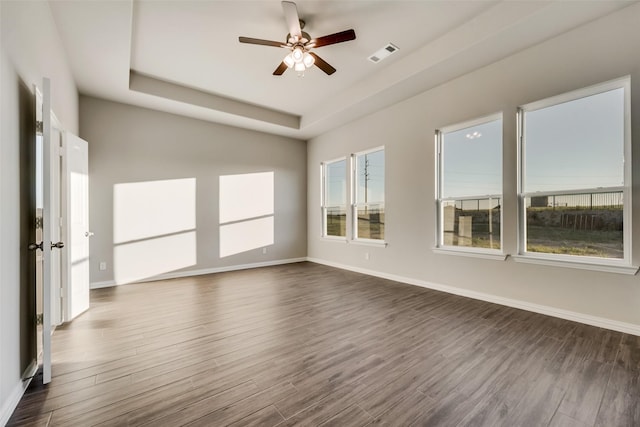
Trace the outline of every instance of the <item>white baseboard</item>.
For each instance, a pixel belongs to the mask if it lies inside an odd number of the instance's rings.
[[[38,368],[38,363],[36,359],[34,359],[23,373],[22,378],[23,381],[30,381],[34,377],[37,372]]]
[[[640,325],[633,324],[581,313],[504,297],[494,295],[446,285],[439,284],[393,274],[384,273],[372,270],[347,265],[311,257],[307,257],[308,261],[342,269],[413,285],[471,298],[538,313],[607,329],[640,336]]]
[[[90,289],[106,288],[108,287],[117,286],[116,282],[112,280],[108,280],[110,281],[92,282],[90,284]]]
[[[136,283],[140,283],[152,281],[178,278],[203,275],[224,272],[233,271],[256,268],[287,264],[307,261],[307,257],[301,257],[299,258],[285,259],[238,265],[211,268],[196,270],[191,270],[172,272],[151,277],[138,280],[134,282],[130,282],[125,284]],[[91,289],[95,289],[123,285],[117,283],[113,280],[109,281],[93,282],[89,285]]]
[[[16,384],[0,410],[0,426],[5,426],[8,422],[15,409],[18,405],[21,399],[29,385],[38,368],[37,362],[35,359],[23,373],[23,379]]]

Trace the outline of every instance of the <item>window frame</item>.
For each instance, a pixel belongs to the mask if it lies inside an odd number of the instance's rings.
[[[578,89],[522,105],[517,110],[517,153],[518,159],[517,166],[518,212],[517,255],[513,257],[517,261],[550,265],[557,265],[594,270],[634,274],[638,271],[637,267],[632,266],[632,199],[631,114],[631,91],[630,76],[625,76],[620,78]],[[570,102],[611,91],[617,89],[624,89],[623,138],[623,177],[624,181],[623,186],[590,188],[563,191],[562,194],[580,194],[592,192],[596,193],[622,191],[623,205],[623,258],[607,258],[601,257],[531,252],[527,251],[527,214],[526,201],[528,197],[552,194],[558,194],[558,191],[542,192],[524,192],[525,181],[526,163],[525,153],[526,113]]]
[[[352,153],[350,158],[351,182],[351,198],[350,202],[351,206],[351,242],[355,243],[386,246],[386,175],[386,153],[385,146],[379,146],[374,148]],[[375,239],[359,237],[358,234],[358,219],[357,210],[359,206],[364,206],[357,202],[358,193],[357,164],[357,157],[368,154],[380,151],[383,151],[385,161],[384,180],[384,191],[385,199],[383,203],[385,211],[385,239]]]
[[[321,162],[320,174],[321,180],[320,208],[321,210],[321,237],[324,239],[342,241],[346,242],[348,238],[349,234],[348,226],[349,222],[349,184],[348,180],[349,172],[349,164],[347,156],[343,156],[337,158]],[[345,236],[340,236],[328,235],[327,232],[327,190],[328,188],[326,180],[327,177],[326,172],[327,165],[339,162],[344,160],[345,164],[345,197],[344,201],[345,217]]]
[[[446,126],[436,129],[434,137],[435,144],[435,193],[436,227],[434,252],[458,255],[465,255],[490,259],[505,260],[507,256],[504,251],[503,231],[504,225],[504,152],[502,149],[500,158],[501,166],[501,183],[500,194],[463,197],[442,197],[443,191],[443,175],[444,171],[443,158],[443,138],[445,134],[471,127],[499,120],[504,127],[504,112],[497,112],[488,115]],[[477,247],[444,245],[444,217],[442,213],[442,203],[454,200],[475,200],[481,198],[488,198],[495,196],[501,200],[500,218],[500,249],[483,248]],[[502,143],[501,148],[504,148],[504,133],[501,129]]]

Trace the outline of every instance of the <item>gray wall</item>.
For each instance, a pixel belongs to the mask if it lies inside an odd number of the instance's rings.
[[[52,108],[65,128],[74,133],[78,133],[78,97],[74,82],[66,62],[64,52],[47,2],[37,1],[26,2],[0,1],[1,36],[0,69],[0,295],[0,426],[9,417],[22,392],[23,384],[21,377],[26,366],[35,356],[30,344],[25,346],[25,342],[35,342],[35,330],[29,321],[34,305],[32,290],[25,288],[23,265],[27,251],[20,225],[25,212],[21,188],[20,174],[24,172],[24,162],[21,166],[20,157],[24,150],[20,141],[32,139],[25,136],[25,123],[33,122],[33,83],[42,88],[42,77],[50,77],[52,84]]]
[[[204,272],[221,268],[301,258],[306,256],[306,143],[302,141],[250,131],[83,96],[80,99],[80,136],[89,142],[90,208],[90,228],[95,234],[91,241],[91,281],[94,286],[106,285],[114,281],[114,269],[125,268],[114,264],[114,254],[118,242],[114,242],[114,185],[191,178],[196,179],[196,263],[176,271],[159,272],[163,274],[185,274],[189,272]],[[267,254],[258,248],[221,258],[219,252],[219,176],[225,175],[248,174],[274,171],[274,244],[267,247]],[[239,195],[249,207],[254,198]],[[99,271],[100,261],[107,262],[107,270]],[[149,212],[150,219],[155,212]]]
[[[634,155],[640,148],[640,35],[637,25],[640,20],[640,5],[635,5],[562,35],[325,134],[310,140],[308,147],[308,256],[319,261],[406,279],[410,282],[459,288],[464,293],[518,301],[523,306],[543,305],[551,310],[567,310],[588,319],[592,316],[615,323],[622,322],[640,332],[640,279],[636,276],[518,263],[439,254],[432,252],[436,238],[435,217],[434,130],[440,127],[502,111],[504,115],[503,177],[504,181],[504,250],[513,255],[517,250],[517,153],[515,113],[519,105],[630,74],[632,83],[632,128]],[[321,217],[318,202],[320,195],[319,165],[323,161],[381,145],[386,146],[386,248],[332,242],[320,239]],[[633,257],[634,265],[640,264],[640,156],[636,155],[633,162],[634,214]]]

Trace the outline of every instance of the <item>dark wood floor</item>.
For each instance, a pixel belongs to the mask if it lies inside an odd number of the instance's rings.
[[[402,426],[640,426],[640,337],[624,334],[309,263],[297,264],[116,287],[92,291],[92,309],[70,324],[57,329],[53,338],[53,382],[45,388],[33,382],[8,425],[126,426],[131,425],[176,426],[271,426],[314,425],[352,426],[375,425]]]

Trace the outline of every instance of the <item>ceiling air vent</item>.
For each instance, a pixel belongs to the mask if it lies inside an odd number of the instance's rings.
[[[368,58],[371,62],[378,63],[397,51],[398,47],[390,43],[385,46],[377,51]]]

